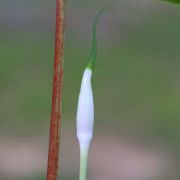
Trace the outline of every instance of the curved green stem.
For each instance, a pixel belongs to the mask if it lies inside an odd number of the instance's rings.
[[[103,12],[108,6],[105,6],[97,15],[95,18],[95,20],[93,26],[92,32],[93,36],[93,40],[92,47],[89,57],[89,59],[88,63],[87,68],[93,71],[94,70],[96,57],[97,51],[97,41],[96,34],[97,24],[100,17],[100,16]]]

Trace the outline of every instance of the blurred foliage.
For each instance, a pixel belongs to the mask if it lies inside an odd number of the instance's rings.
[[[128,34],[128,39],[121,39],[118,36],[116,41],[109,45],[103,45],[99,42],[99,52],[94,77],[94,92],[96,104],[96,118],[97,127],[101,130],[102,124],[112,130],[117,128],[117,132],[134,133],[145,138],[149,136],[156,140],[159,138],[171,143],[174,141],[179,142],[180,132],[179,126],[180,110],[179,87],[178,82],[180,62],[179,63],[180,29],[180,24],[176,22],[180,15],[178,10],[170,13],[152,14],[148,21],[143,22],[134,29],[131,34]],[[17,32],[16,35],[10,34],[3,32],[1,35],[1,41],[0,45],[1,51],[0,81],[1,133],[7,133],[8,128],[12,134],[22,134],[26,133],[39,132],[40,127],[48,127],[51,104],[51,93],[53,62],[53,43],[54,45],[53,33],[45,32],[46,33],[32,32],[22,34]],[[79,42],[70,34],[66,36],[65,59],[65,68],[63,102],[63,108],[64,116],[68,116],[70,121],[74,123],[75,118],[77,98],[83,69],[86,64],[89,51],[89,47],[83,39]]]
[[[166,1],[174,3],[180,4],[180,0],[164,0],[162,1]]]

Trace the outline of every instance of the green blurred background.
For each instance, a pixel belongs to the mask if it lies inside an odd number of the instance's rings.
[[[108,2],[116,2],[115,6],[110,6],[102,16],[97,28],[98,40],[98,53],[96,66],[93,78],[93,83],[95,102],[95,135],[91,148],[89,160],[89,179],[98,180],[180,180],[179,172],[180,160],[180,70],[180,25],[179,21],[180,15],[180,7],[172,4],[157,1],[143,0],[95,1],[71,0],[66,3],[66,25],[63,98],[63,115],[60,160],[60,179],[65,180],[78,179],[79,159],[79,152],[75,129],[76,106],[82,74],[87,61],[91,45],[91,31],[93,20],[98,11]],[[40,180],[45,179],[47,162],[49,124],[51,104],[53,65],[55,1],[41,0],[24,1],[20,0],[1,0],[0,5],[0,180]]]

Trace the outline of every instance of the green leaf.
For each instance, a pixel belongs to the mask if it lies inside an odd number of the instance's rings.
[[[172,2],[173,3],[180,4],[180,0],[161,0],[163,1]]]

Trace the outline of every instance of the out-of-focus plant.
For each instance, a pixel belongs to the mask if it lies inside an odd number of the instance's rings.
[[[161,0],[163,1],[172,2],[173,3],[180,4],[180,0]]]

